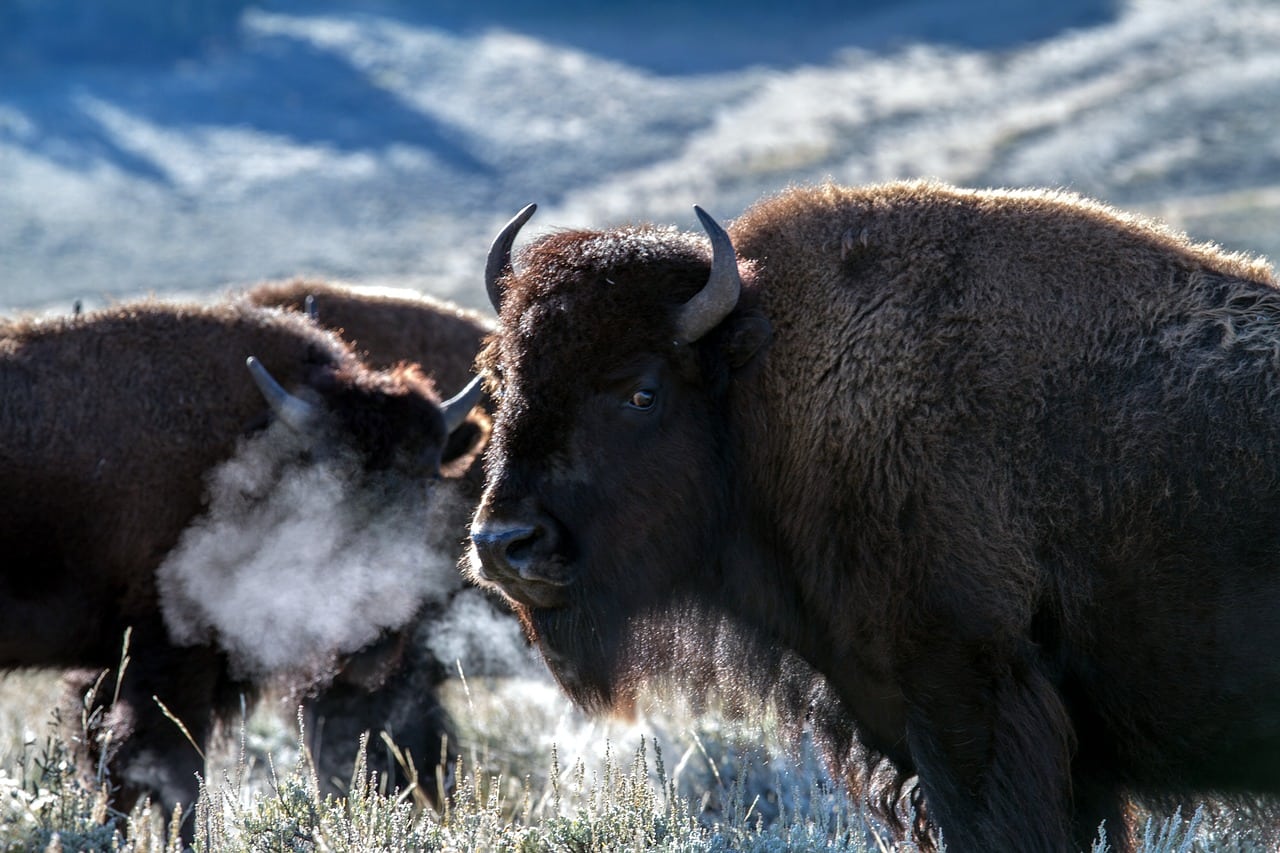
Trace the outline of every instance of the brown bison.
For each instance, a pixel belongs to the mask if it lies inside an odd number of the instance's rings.
[[[205,510],[209,476],[249,441],[266,464],[306,466],[342,458],[359,472],[349,483],[375,514],[385,505],[417,507],[445,500],[451,481],[437,480],[451,434],[479,440],[484,427],[466,419],[477,395],[471,392],[441,404],[432,383],[412,366],[377,372],[360,361],[346,344],[301,315],[231,303],[205,307],[146,302],[119,306],[70,319],[0,321],[0,612],[0,667],[52,667],[71,671],[72,706],[103,669],[111,669],[86,711],[96,736],[83,745],[82,764],[109,768],[117,805],[125,809],[145,794],[167,807],[195,802],[201,757],[169,715],[180,720],[200,747],[253,687],[216,641],[178,644],[161,611],[158,569]],[[459,543],[473,502],[464,502],[453,528],[432,533]],[[117,673],[125,629],[131,629],[127,664]],[[340,671],[335,684],[357,677]],[[265,429],[275,418],[289,425]],[[279,589],[282,599],[300,590]]]
[[[439,624],[441,601],[432,600],[404,630],[394,632],[347,661],[341,673],[321,694],[306,704],[311,749],[323,781],[348,781],[361,731],[369,728],[376,737],[370,743],[369,766],[401,789],[410,781],[399,761],[376,736],[380,729],[392,733],[397,746],[414,759],[417,769],[428,773],[439,763],[441,738],[457,743],[436,691],[448,674],[444,665],[427,650],[427,634]],[[474,358],[485,336],[492,331],[492,322],[476,312],[426,296],[396,295],[370,292],[318,280],[299,278],[258,284],[239,294],[249,304],[304,312],[351,343],[365,363],[385,370],[406,361],[420,364],[440,389],[461,387],[472,379]],[[469,445],[478,450],[484,444],[468,431],[459,431],[446,449],[444,473],[461,479],[454,487],[465,490],[473,507],[483,482],[483,467],[473,463],[476,455],[462,452]],[[493,618],[503,619],[506,608],[494,606]],[[457,528],[459,540],[465,539],[465,523]],[[475,425],[487,430],[488,422],[477,417]]]
[[[662,671],[697,685],[741,679],[774,694],[795,719],[809,719],[852,784],[865,785],[885,759],[903,781],[914,774],[930,820],[950,850],[1061,851],[1087,845],[1103,820],[1113,845],[1129,848],[1123,817],[1129,797],[1175,803],[1209,795],[1280,792],[1280,292],[1268,268],[1068,194],[961,190],[926,182],[851,189],[833,186],[789,191],[749,209],[727,233],[699,209],[712,249],[694,235],[653,227],[555,233],[529,246],[512,272],[508,253],[527,208],[493,244],[488,285],[500,325],[480,357],[498,403],[488,455],[486,489],[472,528],[474,578],[507,594],[564,689],[585,707],[627,708],[639,682]]]
[[[243,298],[253,304],[302,312],[310,303],[316,322],[336,331],[353,346],[364,361],[372,366],[386,368],[403,361],[415,362],[423,366],[442,388],[462,387],[471,379],[474,357],[486,335],[492,331],[493,323],[477,312],[424,295],[400,295],[367,291],[312,279],[298,278],[285,281],[259,283],[244,292]]]

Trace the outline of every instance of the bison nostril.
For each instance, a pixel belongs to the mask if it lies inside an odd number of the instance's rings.
[[[471,537],[472,541],[487,567],[491,566],[499,570],[510,569],[511,552],[536,537],[536,529],[526,526],[514,526],[497,528],[486,526],[472,531]]]
[[[524,535],[512,537],[506,546],[505,553],[509,563],[516,566],[528,562],[533,555],[535,546],[541,537],[542,530],[539,526],[523,530]]]
[[[550,527],[542,523],[512,523],[508,524],[484,524],[472,530],[471,538],[484,569],[484,573],[490,580],[499,581],[521,578],[528,580],[553,580],[539,569],[540,563],[553,561],[556,544],[556,538]]]

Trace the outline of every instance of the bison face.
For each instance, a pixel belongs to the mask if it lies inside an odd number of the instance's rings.
[[[320,368],[313,374],[310,391],[319,397],[320,403],[308,402],[284,390],[254,357],[248,359],[249,370],[276,416],[298,431],[313,436],[319,445],[352,450],[366,471],[390,471],[413,478],[437,478],[441,465],[469,452],[482,437],[483,427],[466,417],[482,393],[478,379],[455,397],[440,404],[430,383],[415,365],[403,365],[390,371],[376,372],[350,366]]]
[[[432,387],[416,366],[403,366],[386,373],[373,374],[364,381],[340,382],[324,393],[339,440],[348,442],[359,455],[368,470],[396,472],[418,478],[439,476],[441,464],[470,449],[470,440],[477,436],[476,424],[465,419],[479,386],[474,384],[453,400],[439,403]]]
[[[526,251],[526,269],[517,276],[506,270],[510,239],[500,235],[489,270],[503,270],[499,328],[480,358],[492,381],[498,408],[488,455],[486,491],[473,523],[469,570],[473,580],[498,589],[509,599],[566,691],[583,705],[625,707],[631,696],[630,659],[645,643],[646,626],[720,584],[724,544],[733,510],[733,451],[727,402],[738,374],[756,356],[769,335],[768,323],[738,306],[739,273],[726,235],[720,234],[710,278],[731,273],[732,295],[706,298],[709,272],[704,247],[693,236],[655,229],[555,235]]]

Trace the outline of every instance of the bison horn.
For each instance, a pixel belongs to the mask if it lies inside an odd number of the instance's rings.
[[[246,365],[255,383],[276,416],[288,426],[298,432],[308,432],[314,425],[318,411],[315,406],[287,392],[272,376],[256,357],[250,355],[246,360]]]
[[[453,433],[466,419],[467,414],[473,409],[480,400],[483,392],[482,377],[476,376],[457,395],[441,403],[440,407],[444,420],[447,434]]]
[[[515,239],[519,231],[536,210],[537,204],[529,204],[518,212],[504,227],[491,245],[485,269],[485,283],[489,298],[496,312],[500,313],[503,293],[499,285],[499,279],[510,271],[510,254]]]
[[[676,336],[678,341],[686,343],[697,341],[718,324],[736,307],[741,289],[736,254],[729,236],[719,224],[699,206],[695,205],[694,209],[712,244],[713,256],[709,278],[703,289],[682,306],[676,318]]]
[[[316,300],[314,294],[309,294],[305,297],[304,304],[304,309],[307,316],[312,322],[319,322]]]

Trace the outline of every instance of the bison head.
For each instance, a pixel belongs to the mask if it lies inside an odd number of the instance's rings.
[[[487,269],[487,287],[501,322],[480,357],[498,408],[488,453],[486,490],[473,524],[469,571],[475,581],[497,588],[509,599],[565,690],[583,706],[625,709],[633,696],[633,677],[677,641],[647,629],[696,602],[716,599],[719,589],[734,585],[730,536],[737,507],[733,479],[734,452],[728,413],[736,381],[757,363],[772,332],[768,322],[754,310],[748,268],[740,269],[728,234],[698,208],[712,251],[695,235],[654,227],[557,233],[526,249],[519,272],[511,269],[510,251],[516,232],[533,211],[532,205],[514,218],[493,244]]]
[[[325,367],[315,370],[309,391],[322,402],[310,402],[285,390],[256,357],[250,356],[246,363],[252,377],[276,417],[299,433],[325,437],[326,432],[337,436],[359,455],[367,470],[390,470],[436,476],[442,461],[447,462],[469,451],[481,436],[483,428],[467,417],[481,397],[482,388],[479,376],[449,401],[439,402],[432,385],[416,366],[406,364],[389,371],[372,371],[350,365]]]

